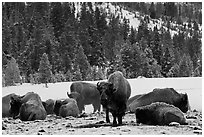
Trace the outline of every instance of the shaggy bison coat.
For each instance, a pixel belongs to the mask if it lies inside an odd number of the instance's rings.
[[[60,101],[60,99],[55,101],[54,110],[53,110],[56,115],[58,116],[65,117],[70,116],[77,117],[79,115],[79,111],[76,100],[69,98],[65,99],[61,99]]]
[[[71,116],[76,117],[80,116],[79,115],[79,111],[76,100],[72,99],[67,99],[68,103],[65,104],[60,107],[59,111],[59,115],[63,117]]]
[[[173,88],[166,88],[162,89],[155,89],[151,92],[146,94],[135,100],[128,106],[129,111],[134,113],[138,106],[139,107],[143,106],[148,105],[155,102],[164,102],[168,104],[171,104],[179,108],[182,112],[186,113],[189,109],[189,103],[187,94],[184,94],[176,92]]]
[[[127,107],[128,106],[135,100],[144,95],[145,94],[138,94],[140,95],[136,95],[128,99],[127,103]]]
[[[11,96],[11,100],[10,105],[11,105],[10,112],[12,114],[13,118],[18,118],[18,117],[23,121],[41,120],[44,120],[46,117],[46,112],[42,104],[42,103],[41,99],[39,95],[33,92],[29,92],[23,96],[17,96],[19,97],[13,96]]]
[[[116,117],[117,119],[118,117],[118,124],[121,125],[122,123],[122,118],[125,114],[125,113],[127,106],[127,101],[130,96],[131,92],[131,88],[129,82],[124,78],[122,73],[118,71],[117,71],[110,75],[107,82],[99,82],[97,83],[97,87],[100,92],[101,96],[101,103],[106,110],[106,122],[110,122],[108,113],[111,112],[113,116],[113,125],[117,125]]]
[[[47,113],[47,115],[50,114],[54,114],[54,112],[55,100],[51,99],[46,100],[44,103],[44,101],[42,102],[45,109]]]
[[[3,97],[2,98],[2,117],[11,117],[11,115],[9,111],[10,107],[11,96],[15,97],[16,95],[16,97],[19,96],[13,93],[11,94],[9,94]]]
[[[97,89],[96,84],[89,83],[83,82],[75,82],[71,84],[70,89],[71,93],[69,95],[67,91],[67,94],[70,99],[71,98],[75,99],[77,102],[77,103],[80,113],[82,113],[82,110],[85,110],[84,106],[87,105],[92,104],[94,109],[94,112],[98,111],[96,110],[100,111],[100,94],[98,90]]]
[[[152,103],[152,104],[137,108],[135,113],[136,117],[136,122],[139,123],[147,124],[152,125],[168,125],[172,122],[177,122],[181,124],[187,124],[186,121],[185,117],[182,111],[178,108],[172,105],[167,104],[163,102],[155,102],[157,103]]]

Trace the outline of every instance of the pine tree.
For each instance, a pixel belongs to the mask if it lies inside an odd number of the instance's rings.
[[[184,54],[181,59],[179,63],[179,76],[182,77],[189,77],[193,76],[193,63],[189,55]]]
[[[64,28],[64,23],[62,18],[63,16],[63,11],[62,4],[59,2],[52,2],[51,5],[51,11],[50,20],[54,28],[54,34],[57,40],[59,40],[59,38],[62,32],[63,26]]]
[[[136,30],[132,27],[131,26],[130,34],[128,38],[131,44],[137,43],[136,42]]]
[[[161,46],[159,33],[157,27],[155,27],[154,30],[151,43],[151,47],[153,54],[153,56],[157,61],[160,66],[161,64],[162,51]]]
[[[169,77],[179,77],[179,66],[176,62],[171,68],[167,74],[165,74]]]
[[[129,24],[127,23],[129,23],[128,19],[124,18],[123,17],[122,31],[121,33],[123,37],[124,41],[126,41],[128,37],[129,31]]]
[[[81,73],[83,81],[84,80],[86,79],[87,72],[90,68],[90,65],[85,54],[84,53],[83,47],[80,45],[78,47],[77,53],[78,52],[76,55],[75,62],[79,68],[79,69],[77,67],[77,72],[79,70]]]
[[[167,73],[168,73],[172,66],[173,60],[170,54],[169,49],[170,48],[166,48],[162,59],[161,61],[162,71],[162,75],[165,77],[167,77]]]
[[[51,68],[53,67],[51,66],[49,61],[48,58],[47,54],[45,52],[42,56],[39,67],[39,69],[38,69],[40,77],[40,81],[43,83],[45,83],[46,87],[48,87],[47,84],[51,78],[52,74]]]
[[[164,12],[164,8],[162,3],[160,2],[158,2],[157,1],[155,10],[156,14],[156,18],[160,18]]]
[[[20,76],[20,72],[17,62],[16,64],[16,60],[11,56],[9,55],[5,55],[7,56],[7,65],[5,71],[5,86],[14,86],[16,82],[17,83],[20,83],[21,79]]]
[[[152,2],[149,9],[150,15],[151,18],[154,19],[156,18],[156,14],[154,2]]]
[[[82,75],[80,68],[78,64],[76,64],[75,63],[74,68],[72,75],[72,80],[75,81],[82,81],[83,80]]]

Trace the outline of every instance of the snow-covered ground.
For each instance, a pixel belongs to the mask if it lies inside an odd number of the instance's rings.
[[[192,110],[195,109],[201,111],[202,111],[202,78],[200,77],[195,78],[191,77],[193,78],[147,78],[127,79],[130,83],[132,91],[131,96],[133,96],[137,94],[147,93],[151,91],[155,88],[161,88],[172,87],[180,93],[187,93],[189,98],[190,105]],[[23,95],[30,91],[36,92],[40,95],[42,100],[52,99],[67,98],[67,92],[70,92],[70,86],[72,82],[64,82],[60,83],[56,83],[54,84],[52,83],[48,84],[48,88],[45,87],[45,84],[42,84],[32,85],[28,83],[24,83],[23,85],[7,87],[3,87],[2,90],[2,96],[4,96],[11,93],[15,93],[21,95]],[[92,108],[93,109],[91,105],[86,106],[86,112],[92,112]],[[97,83],[97,81],[89,81],[92,83]]]

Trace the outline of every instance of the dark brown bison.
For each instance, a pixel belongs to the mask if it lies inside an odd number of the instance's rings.
[[[47,113],[47,115],[50,114],[54,114],[54,112],[55,100],[51,99],[49,99],[45,101],[42,101],[42,103]]]
[[[70,99],[71,98],[75,99],[77,102],[77,103],[80,113],[82,113],[82,110],[85,110],[84,106],[87,105],[92,104],[94,109],[94,113],[95,112],[98,110],[100,113],[100,94],[98,90],[97,89],[96,84],[89,83],[83,82],[75,82],[71,84],[70,89],[71,93],[69,95],[67,91],[67,94]]]
[[[61,106],[66,104],[69,103],[65,100],[67,99],[57,99],[56,101],[55,99],[54,110],[53,109],[55,115],[56,114],[58,117],[59,115],[59,111]]]
[[[66,117],[68,116],[72,116],[77,117],[79,113],[79,111],[76,100],[69,98],[65,99],[59,99],[55,101],[54,108],[53,112],[58,116]]]
[[[2,98],[2,117],[11,117],[11,115],[9,111],[10,107],[10,104],[11,96],[15,97],[16,95],[16,97],[19,96],[13,93],[8,95],[7,95],[3,97]]]
[[[98,82],[97,84],[97,88],[100,92],[101,96],[101,103],[106,110],[106,122],[110,122],[108,113],[111,112],[113,116],[113,125],[116,126],[117,124],[116,118],[118,118],[118,124],[121,125],[122,123],[122,118],[125,114],[125,113],[127,106],[127,101],[130,96],[131,92],[131,88],[129,82],[124,78],[122,73],[118,71],[117,71],[110,75],[107,82]]]
[[[182,112],[186,113],[189,109],[189,103],[187,94],[184,94],[176,92],[173,88],[165,88],[163,89],[155,89],[151,92],[148,93],[133,101],[128,107],[129,111],[134,113],[137,107],[139,107],[143,106],[148,105],[155,102],[164,102],[168,104],[171,104],[179,108]]]
[[[128,99],[127,103],[127,107],[128,106],[135,100],[144,95],[145,94],[139,94],[137,95],[136,95]]]
[[[59,115],[63,117],[71,116],[76,117],[80,116],[79,115],[79,111],[76,100],[72,99],[66,99],[67,101],[67,103],[61,106],[59,110]]]
[[[42,103],[41,99],[39,95],[33,92],[29,92],[23,96],[11,96],[11,100],[10,105],[11,105],[10,110],[10,112],[14,119],[15,118],[19,118],[23,121],[41,120],[44,120],[46,117],[46,112],[42,104]]]
[[[135,113],[136,117],[136,122],[139,123],[147,124],[152,125],[168,125],[172,122],[177,122],[181,124],[187,124],[186,121],[185,117],[182,111],[178,108],[172,105],[167,104],[163,102],[155,102],[157,103],[152,103],[152,104],[140,107],[137,108]]]

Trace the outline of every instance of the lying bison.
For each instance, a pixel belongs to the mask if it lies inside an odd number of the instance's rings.
[[[70,89],[71,93],[69,95],[67,91],[67,94],[70,99],[71,98],[75,99],[77,102],[77,104],[80,112],[81,114],[83,109],[83,111],[85,110],[84,106],[87,105],[92,104],[94,108],[94,112],[98,111],[96,110],[100,111],[100,94],[98,90],[97,89],[96,84],[89,83],[83,82],[75,82],[71,84]]]
[[[54,113],[58,116],[66,117],[68,116],[72,116],[77,117],[79,115],[79,111],[76,100],[69,98],[67,99],[63,99],[59,100],[61,99],[55,101],[54,109]]]
[[[145,94],[138,94],[140,95],[136,95],[128,99],[127,103],[127,107],[128,106],[135,100],[144,95]]]
[[[9,94],[3,97],[2,98],[2,117],[11,117],[11,114],[9,113],[10,105],[11,96],[15,97],[16,95],[16,97],[19,96],[13,93],[11,94]]]
[[[122,118],[125,114],[125,113],[127,106],[127,101],[130,96],[131,92],[131,88],[129,82],[124,78],[122,73],[118,71],[117,71],[110,75],[107,82],[98,82],[97,84],[97,88],[100,92],[101,98],[101,103],[106,110],[106,122],[110,122],[108,113],[111,112],[113,116],[113,125],[116,126],[117,124],[116,118],[118,118],[118,124],[121,125],[122,123]]]
[[[54,114],[54,109],[55,103],[56,101],[52,99],[49,99],[45,101],[42,101],[42,103],[47,113],[47,115],[50,114]]]
[[[29,92],[23,96],[11,96],[11,100],[10,105],[11,105],[10,110],[10,112],[14,119],[15,118],[19,118],[23,121],[41,120],[44,120],[46,117],[46,112],[42,104],[41,97],[40,99],[39,95],[33,92]]]
[[[187,94],[184,94],[176,92],[173,88],[166,88],[162,89],[155,89],[151,92],[146,94],[135,100],[128,106],[129,111],[134,113],[138,106],[139,107],[143,106],[148,105],[155,102],[163,102],[174,105],[175,106],[179,108],[182,112],[186,113],[189,109],[189,103]]]
[[[79,115],[79,111],[76,100],[72,99],[66,99],[67,103],[62,105],[59,110],[59,115],[63,117],[71,116],[76,117],[80,116]]]
[[[177,122],[181,124],[187,124],[183,112],[178,108],[172,105],[167,104],[163,102],[155,102],[157,103],[152,103],[152,104],[140,107],[137,108],[135,113],[136,117],[136,122],[139,123],[147,124],[152,125],[168,125],[172,122]]]

